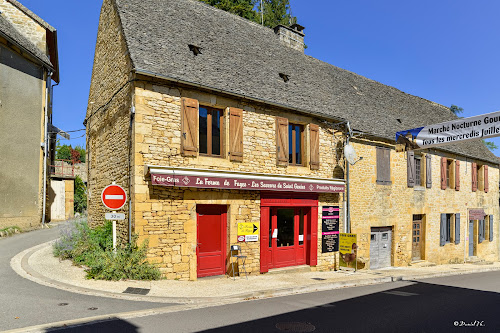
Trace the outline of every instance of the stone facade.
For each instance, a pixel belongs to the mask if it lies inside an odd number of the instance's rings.
[[[432,163],[432,187],[427,189],[425,185],[412,188],[407,186],[407,153],[394,151],[394,145],[386,142],[360,139],[352,143],[358,155],[364,159],[350,168],[352,232],[358,234],[360,241],[358,253],[369,265],[370,251],[370,235],[371,227],[392,227],[393,234],[392,243],[392,266],[406,266],[412,262],[412,218],[414,214],[424,214],[424,241],[423,260],[439,264],[463,262],[465,247],[469,245],[465,238],[467,227],[468,209],[483,208],[487,215],[493,215],[495,228],[493,242],[487,240],[478,245],[476,229],[474,234],[478,257],[487,260],[498,261],[498,227],[499,201],[497,188],[499,181],[498,165],[489,164],[489,178],[490,190],[487,194],[483,191],[472,192],[471,162],[486,163],[436,151],[429,152],[425,151],[423,155],[430,154]],[[440,217],[441,213],[448,214],[460,213],[461,218],[460,243],[449,242],[440,247]],[[460,191],[450,188],[442,190],[440,184],[441,178],[440,161],[443,156],[460,162]],[[390,148],[390,177],[392,185],[379,185],[376,181],[377,175],[376,146]],[[477,220],[474,227],[477,229]]]
[[[86,120],[87,136],[87,163],[89,163],[88,186],[88,199],[89,225],[94,226],[104,223],[104,216],[105,210],[100,198],[101,191],[113,182],[123,187],[130,199],[129,187],[130,183],[129,171],[129,165],[133,165],[130,142],[130,127],[132,95],[133,91],[129,81],[129,75],[132,68],[127,49],[120,26],[120,22],[113,5],[112,1],[105,0],[102,7],[95,52],[93,69]],[[128,239],[128,202],[122,209],[127,214],[127,219],[118,223],[118,240],[123,243]]]
[[[335,140],[331,126],[307,116],[240,102],[218,95],[195,90],[180,89],[143,78],[146,82],[137,82],[135,92],[134,150],[135,156],[133,195],[134,230],[140,235],[140,240],[149,238],[151,260],[159,263],[167,278],[196,279],[196,204],[207,204],[228,205],[228,244],[237,244],[237,222],[251,222],[260,223],[259,191],[174,190],[150,185],[150,178],[144,175],[145,166],[150,165],[184,167],[207,169],[307,176],[322,178],[332,178],[336,161],[331,150]],[[201,105],[210,106],[225,110],[229,107],[238,107],[243,109],[243,162],[231,162],[228,157],[210,157],[204,156],[186,157],[181,154],[181,96],[197,99]],[[316,123],[320,126],[320,170],[312,170],[308,167],[294,166],[283,167],[276,164],[276,116],[288,118],[290,122],[305,124]],[[260,242],[250,242],[242,244],[242,249],[247,257],[247,272],[258,273],[260,268]],[[318,235],[318,266],[322,269],[333,268],[336,259],[333,253],[321,255],[321,239]],[[320,196],[320,205],[339,205],[339,194],[325,195]],[[309,133],[305,131],[305,152],[309,149]],[[225,128],[228,128],[228,117],[225,117]],[[308,165],[308,154],[303,154],[306,159],[305,165]],[[321,221],[320,216],[317,222],[321,231]],[[230,145],[226,134],[226,148]]]

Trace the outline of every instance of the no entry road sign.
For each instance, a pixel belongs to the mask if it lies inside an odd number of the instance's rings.
[[[125,190],[119,185],[112,184],[105,187],[102,192],[101,197],[102,201],[106,208],[113,210],[117,210],[121,208],[126,203],[127,197]]]

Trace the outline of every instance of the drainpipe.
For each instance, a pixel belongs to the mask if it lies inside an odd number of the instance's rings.
[[[42,228],[45,227],[46,206],[47,178],[47,167],[48,145],[48,127],[49,97],[50,83],[53,73],[49,70],[46,83],[46,91],[44,117],[44,145],[43,150],[44,148],[43,172],[43,194],[42,201],[43,199],[42,220]]]
[[[350,167],[349,163],[346,159],[345,161],[346,165],[346,217],[345,230],[346,234],[351,232],[350,213],[350,198],[349,171],[349,167]],[[349,141],[352,134],[349,122],[348,121],[346,125],[348,130],[346,144],[347,146],[349,143]]]
[[[133,134],[133,125],[135,114],[135,95],[136,94],[132,93],[132,101],[130,118],[129,131],[129,163],[128,167],[129,179],[129,203],[128,226],[128,243],[131,244],[132,242],[132,185],[132,179],[133,181],[132,172],[133,168],[131,164],[132,158],[132,154]]]

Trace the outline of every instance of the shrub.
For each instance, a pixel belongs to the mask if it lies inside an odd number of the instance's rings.
[[[93,229],[89,228],[85,219],[81,219],[71,223],[61,230],[61,236],[59,240],[55,242],[53,249],[54,255],[62,259],[71,259],[76,265],[82,265],[86,267],[87,278],[91,279],[114,280],[128,279],[145,280],[156,280],[160,278],[161,274],[158,268],[146,260],[147,248],[147,242],[144,242],[141,246],[137,246],[137,236],[132,237],[132,243],[121,248],[117,248],[115,253],[112,248],[112,223],[108,221],[103,225]]]
[[[84,183],[81,178],[77,175],[75,178],[74,187],[74,211],[79,213],[83,213],[87,208],[87,197],[86,188]]]

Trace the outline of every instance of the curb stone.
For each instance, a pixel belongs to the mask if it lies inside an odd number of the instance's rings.
[[[318,283],[311,285],[306,285],[276,289],[271,289],[249,292],[221,297],[174,297],[152,296],[129,295],[120,293],[82,287],[55,280],[45,276],[32,268],[29,264],[28,260],[35,253],[52,244],[55,240],[24,250],[11,259],[11,267],[21,276],[29,279],[40,284],[76,293],[137,301],[184,304],[214,304],[224,302],[234,302],[255,299],[285,296],[295,294],[338,289],[401,281],[410,281],[438,277],[470,274],[475,273],[480,273],[500,270],[500,267],[482,267],[473,271],[462,270],[402,275],[398,272],[375,277],[370,277],[353,280]]]

